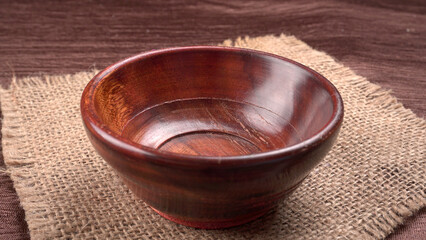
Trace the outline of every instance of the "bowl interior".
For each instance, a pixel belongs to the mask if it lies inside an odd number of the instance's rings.
[[[153,54],[146,54],[126,61],[104,76],[96,87],[94,95],[95,111],[102,124],[115,133],[138,144],[155,149],[181,154],[207,156],[228,156],[245,155],[281,149],[301,142],[310,138],[323,129],[332,119],[336,106],[333,96],[335,89],[319,75],[296,64],[274,56],[250,51],[201,48],[164,51]]]

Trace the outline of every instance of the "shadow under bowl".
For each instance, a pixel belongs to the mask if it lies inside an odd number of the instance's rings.
[[[81,102],[81,113],[89,138],[97,151],[115,170],[132,191],[161,215],[173,221],[189,226],[200,228],[222,228],[238,225],[252,220],[262,215],[291,193],[328,152],[337,136],[343,117],[343,104],[337,89],[320,74],[296,62],[271,54],[245,49],[195,46],[152,51],[123,60],[103,70],[92,79],[84,90]]]

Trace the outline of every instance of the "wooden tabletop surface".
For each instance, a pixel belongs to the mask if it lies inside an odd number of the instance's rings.
[[[321,1],[308,0],[296,1],[230,1],[223,0],[181,1],[176,0],[162,1],[70,1],[14,1],[0,0],[0,84],[5,87],[9,85],[13,75],[18,77],[48,74],[59,74],[85,71],[93,67],[101,69],[123,58],[148,50],[174,46],[217,44],[226,39],[233,39],[239,36],[257,36],[282,33],[295,36],[316,49],[324,51],[359,74],[391,91],[405,106],[421,117],[426,117],[426,21],[426,1],[418,0],[403,1],[393,0],[375,0],[367,1],[347,0],[339,1],[335,0]],[[10,178],[0,171],[0,239],[29,239],[28,231],[23,212]],[[391,234],[388,239],[426,239],[426,214],[424,209]],[[0,167],[4,167],[3,156],[0,157]]]

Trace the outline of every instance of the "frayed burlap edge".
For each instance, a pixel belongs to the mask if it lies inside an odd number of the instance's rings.
[[[14,95],[15,92],[27,87],[48,88],[53,85],[68,83],[71,79],[79,76],[88,78],[92,77],[99,71],[93,68],[88,72],[82,72],[74,74],[60,75],[52,75],[54,76],[45,75],[41,77],[28,77],[17,80],[14,75],[9,89],[0,88],[0,103],[3,116],[2,123],[2,146],[4,159],[6,166],[5,172],[10,175],[12,180],[21,204],[25,212],[25,218],[29,227],[31,237],[39,238],[38,234],[33,234],[32,229],[36,229],[51,224],[55,221],[48,218],[46,212],[49,206],[42,203],[39,199],[42,198],[44,193],[34,189],[37,183],[32,181],[30,172],[33,165],[38,163],[32,160],[32,153],[29,151],[27,135],[23,127],[24,120],[19,112],[17,108],[17,100]],[[42,217],[44,215],[47,217]]]
[[[7,167],[5,171],[11,176],[22,206],[26,214],[26,220],[31,229],[40,227],[51,224],[54,219],[36,219],[32,217],[35,215],[40,216],[46,212],[47,206],[36,200],[42,193],[34,191],[34,186],[38,183],[32,182],[29,178],[32,165],[38,163],[31,160],[31,153],[27,147],[25,130],[21,127],[23,121],[17,108],[17,100],[14,96],[15,92],[27,87],[48,88],[52,85],[59,84],[63,84],[73,78],[81,77],[90,78],[94,76],[98,71],[94,69],[90,71],[77,73],[73,75],[60,75],[37,77],[30,77],[19,79],[13,77],[12,83],[9,89],[0,89],[0,93],[1,109],[3,114],[2,127],[2,142],[4,159]],[[403,223],[405,219],[411,216],[426,205],[426,200],[422,193],[418,193],[414,198],[404,203],[400,203],[389,212],[381,216],[370,222],[365,222],[364,228],[364,232],[352,232],[351,238],[362,239],[379,239],[384,238],[393,231],[394,228]],[[366,93],[369,101],[378,107],[383,109],[392,110],[394,114],[400,116],[421,128],[425,128],[426,123],[424,119],[417,117],[411,110],[404,107],[395,97],[390,94],[391,91],[383,89],[379,85],[371,83],[367,79],[356,74],[347,67],[343,67],[344,75],[350,77],[352,86],[357,88]],[[294,51],[303,50],[309,48],[317,57],[332,58],[324,52],[316,51],[303,42],[292,36],[284,36],[288,38],[292,38]],[[227,40],[221,45],[226,46],[240,46],[249,40],[254,40],[248,37],[241,38],[234,40]],[[277,37],[272,35],[261,38]]]
[[[395,97],[391,95],[392,90],[387,90],[376,84],[370,82],[364,77],[360,76],[348,67],[344,66],[342,75],[350,77],[350,82],[352,86],[364,92],[367,96],[369,101],[380,108],[393,111],[395,115],[402,117],[420,128],[426,129],[426,120],[417,116],[413,111],[404,107]],[[414,198],[404,203],[400,203],[386,214],[376,218],[376,220],[369,223],[365,223],[364,228],[364,232],[350,234],[353,239],[382,239],[391,234],[396,227],[400,225],[408,218],[426,206],[426,200],[424,194],[418,193]],[[313,49],[309,45],[293,36],[287,36],[282,34],[278,37],[284,37],[290,40],[293,52],[311,50],[309,57],[326,59],[343,64],[324,52]],[[277,38],[273,35],[268,35],[262,37],[254,38],[247,36],[238,38],[234,40],[230,39],[225,40],[221,46],[235,46],[239,47],[247,45],[250,41],[250,47],[253,48],[253,41],[261,41],[270,38]]]

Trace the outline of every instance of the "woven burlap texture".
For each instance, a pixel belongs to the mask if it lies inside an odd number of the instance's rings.
[[[4,116],[2,129],[4,158],[25,212],[32,239],[70,238],[81,239],[304,239],[372,239],[383,238],[407,217],[425,205],[425,174],[426,122],[401,105],[387,92],[337,62],[325,53],[314,50],[294,37],[281,35],[252,38],[241,38],[234,41],[225,41],[224,45],[258,49],[290,58],[311,67],[332,81],[341,93],[345,104],[345,119],[337,142],[329,154],[296,191],[292,196],[264,217],[243,226],[222,230],[199,230],[178,225],[162,218],[154,212],[142,201],[134,197],[113,171],[94,150],[86,137],[80,116],[79,103],[83,88],[94,75],[95,71],[79,73],[74,75],[36,77],[14,80],[10,89],[1,91],[1,106]]]

